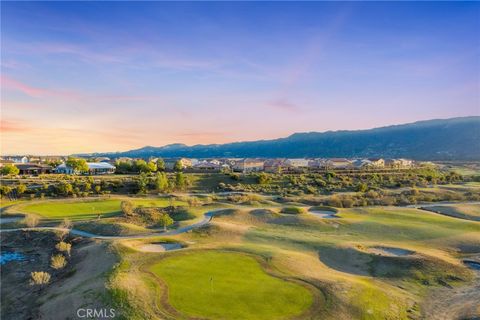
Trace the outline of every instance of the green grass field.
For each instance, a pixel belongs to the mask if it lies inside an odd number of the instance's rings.
[[[185,202],[175,200],[171,203],[169,199],[156,199],[154,198],[150,199],[128,198],[122,199],[117,198],[113,199],[85,200],[44,201],[28,204],[22,207],[23,212],[37,214],[47,219],[62,219],[67,218],[73,220],[85,220],[97,218],[99,215],[103,217],[109,217],[117,215],[121,212],[120,207],[122,200],[130,200],[135,206],[156,207],[164,207],[169,205],[172,203],[177,206],[181,205],[185,205]]]
[[[213,319],[279,319],[297,315],[308,309],[312,302],[312,296],[309,290],[300,285],[273,277],[264,272],[258,262],[253,258],[244,254],[213,251],[200,251],[168,257],[154,265],[149,269],[166,282],[169,289],[169,301],[177,310],[189,316]]]

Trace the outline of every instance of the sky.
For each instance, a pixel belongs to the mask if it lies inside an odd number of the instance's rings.
[[[430,119],[480,115],[480,2],[144,2],[7,2],[1,1],[1,154],[67,154],[85,152],[123,151],[148,145],[160,146],[172,143],[203,144],[278,138],[297,132],[363,129]]]

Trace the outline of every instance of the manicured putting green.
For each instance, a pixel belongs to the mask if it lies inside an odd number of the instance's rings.
[[[265,272],[254,258],[243,254],[214,251],[202,251],[200,252],[184,253],[166,258],[151,267],[151,271],[157,275],[166,282],[169,292],[169,303],[180,312],[193,317],[216,319],[282,319],[301,314],[311,306],[313,298],[309,290],[301,285],[270,276]]]
[[[60,219],[67,218],[73,220],[83,220],[97,218],[99,214],[103,217],[107,217],[116,215],[120,213],[121,200],[130,200],[136,207],[141,205],[147,207],[153,206],[162,207],[170,205],[170,201],[167,199],[106,199],[104,200],[95,200],[85,201],[81,200],[75,201],[68,200],[64,201],[48,201],[29,204],[23,207],[23,210],[28,213],[32,213],[40,215],[45,218],[52,219]],[[183,205],[186,203],[176,200],[172,202],[175,205]]]

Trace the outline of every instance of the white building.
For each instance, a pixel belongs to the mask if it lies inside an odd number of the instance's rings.
[[[85,173],[94,175],[101,174],[110,174],[115,172],[115,166],[105,162],[93,163],[89,162],[87,163],[89,170]],[[72,168],[63,163],[57,167],[55,171],[58,173],[69,174],[77,174],[80,172],[77,172]]]

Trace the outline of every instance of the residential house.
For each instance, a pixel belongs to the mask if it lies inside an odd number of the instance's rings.
[[[255,172],[262,171],[264,167],[264,162],[266,161],[259,159],[241,159],[243,160],[238,160],[233,166],[233,171],[242,172],[246,173],[247,172]]]
[[[345,158],[330,158],[330,159],[325,160],[326,168],[333,169],[347,169],[352,167],[352,164],[350,160]]]
[[[386,159],[385,162],[385,166],[390,168],[401,169],[410,168],[413,166],[413,162],[412,160],[404,159]]]
[[[164,160],[165,164],[165,168],[168,170],[173,170],[177,161],[180,161],[181,165],[182,163],[182,168],[185,169],[191,167],[192,167],[192,162],[190,159],[184,158],[169,158]]]
[[[297,158],[295,159],[287,159],[285,162],[286,165],[290,167],[297,168],[307,168],[310,160],[302,158]]]
[[[264,162],[264,169],[262,169],[266,172],[273,173],[280,173],[285,170],[286,167],[285,162],[283,159],[269,159]]]
[[[374,168],[384,168],[385,166],[385,160],[381,158],[371,158],[367,159],[371,162],[371,167]]]
[[[372,167],[372,163],[370,160],[366,159],[357,159],[352,162],[353,167],[357,169],[365,169],[370,168]]]
[[[215,161],[208,161],[204,160],[197,163],[192,166],[192,169],[202,171],[213,172],[217,172],[221,170],[222,168],[222,166],[217,162],[219,161],[213,162]]]
[[[53,168],[51,166],[43,164],[27,163],[17,163],[19,164],[14,164],[19,170],[19,174],[24,175],[35,175],[42,174],[51,173],[53,172]]]

